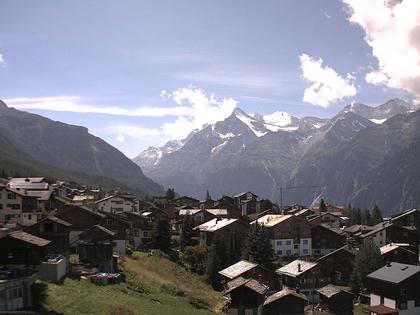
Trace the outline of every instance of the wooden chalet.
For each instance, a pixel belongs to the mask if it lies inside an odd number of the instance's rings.
[[[308,301],[305,295],[299,292],[299,290],[296,291],[289,288],[285,288],[280,291],[273,294],[267,297],[264,303],[263,315],[304,315],[305,313],[304,309]]]
[[[354,295],[351,293],[343,290],[333,285],[329,284],[317,290],[319,297],[319,303],[321,304],[322,310],[327,311],[334,315],[353,315],[353,305]]]
[[[316,225],[311,228],[312,244],[312,251],[313,255],[318,256],[322,256],[327,254],[345,245],[346,241],[346,236],[344,232],[338,229],[332,228],[325,224],[319,224],[321,225]]]
[[[227,289],[223,294],[229,298],[228,307],[228,314],[246,315],[250,314],[261,315],[263,308],[265,295],[268,290],[268,287],[260,283],[256,280],[251,278],[247,279],[242,277],[238,277],[227,284]]]
[[[205,245],[210,246],[215,238],[218,238],[228,242],[232,234],[236,234],[239,239],[245,237],[247,233],[249,228],[249,224],[243,220],[237,219],[231,219],[225,218],[221,219],[215,218],[196,227],[195,230],[199,232],[200,236],[199,243],[201,245]]]
[[[79,236],[78,250],[79,256],[79,260],[81,263],[88,264],[99,269],[100,271],[107,272],[114,272],[113,263],[113,240],[115,233],[99,225],[96,225],[83,232]]]
[[[269,288],[270,291],[277,290],[279,289],[279,279],[277,275],[273,272],[257,264],[246,260],[242,260],[218,272],[221,282],[224,286],[231,281],[239,277],[245,278],[247,279],[252,278],[265,285]]]

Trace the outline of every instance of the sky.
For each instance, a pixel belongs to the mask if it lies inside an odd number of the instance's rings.
[[[249,113],[270,114],[276,111],[285,111],[297,117],[310,116],[331,117],[346,105],[355,102],[376,106],[396,97],[417,101],[420,94],[420,1],[416,0],[213,0],[60,0],[0,0],[0,98],[10,106],[71,124],[86,126],[92,134],[99,136],[132,158],[151,145],[162,145],[168,141],[181,139],[194,129],[226,118],[236,106]]]

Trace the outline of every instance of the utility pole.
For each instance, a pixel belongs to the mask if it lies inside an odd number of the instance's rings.
[[[325,188],[328,186],[319,186],[313,185],[311,186],[293,186],[279,187],[280,193],[280,210],[282,214],[284,214],[283,205],[283,190],[298,189],[306,189],[321,188]]]

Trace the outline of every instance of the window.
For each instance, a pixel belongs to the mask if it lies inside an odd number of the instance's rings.
[[[0,210],[3,209],[3,204],[0,204]]]
[[[291,255],[291,250],[286,250],[286,255],[289,256]]]
[[[10,200],[15,200],[16,198],[16,194],[12,193],[8,193],[7,198]]]
[[[133,232],[134,236],[135,237],[139,237],[139,230],[135,229]]]
[[[28,220],[32,220],[32,214],[28,214]]]
[[[15,210],[19,210],[20,208],[20,204],[7,204],[7,207]]]
[[[306,244],[304,245],[308,244],[308,240],[307,239],[303,239],[305,240],[302,240],[302,244]]]
[[[281,256],[282,254],[282,250],[278,250],[277,253],[278,256]]]
[[[304,249],[303,252],[304,255],[307,255],[308,253],[308,249]]]
[[[277,246],[282,246],[282,241],[281,240],[277,240],[276,242]]]
[[[298,245],[294,245],[294,249],[298,249],[299,246]]]
[[[287,240],[289,241],[286,241],[286,245],[290,245],[289,246],[291,245],[291,241]]]

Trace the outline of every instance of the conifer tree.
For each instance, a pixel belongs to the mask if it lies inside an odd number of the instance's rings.
[[[237,233],[235,231],[229,234],[229,241],[227,251],[227,265],[231,265],[239,261],[241,256],[241,240]]]
[[[205,200],[208,201],[212,200],[211,196],[210,195],[208,188],[206,192],[206,196]]]
[[[247,239],[243,247],[242,256],[247,260],[257,263],[266,268],[270,269],[274,269],[275,267],[276,256],[271,244],[269,237],[268,232],[263,225],[256,223],[250,227]]]
[[[166,253],[169,253],[171,244],[171,235],[172,231],[171,228],[169,221],[165,216],[162,216],[157,218],[153,226],[152,235],[152,243],[154,248],[159,249]]]
[[[225,245],[223,240],[217,237],[215,237],[209,253],[206,272],[208,281],[212,286],[215,290],[220,290],[221,288],[219,280],[218,272],[227,266],[226,252]]]
[[[185,247],[193,245],[192,237],[194,236],[194,232],[195,222],[193,216],[189,215],[186,215],[183,220],[182,227],[180,234],[180,244],[181,250],[185,250]]]
[[[352,274],[350,280],[350,285],[353,292],[357,293],[363,290],[366,286],[366,278],[368,274],[381,267],[383,263],[381,255],[380,250],[374,243],[371,239],[367,239],[360,249],[356,255]]]
[[[372,211],[372,224],[374,225],[383,222],[383,219],[381,211],[377,205],[375,205]]]

